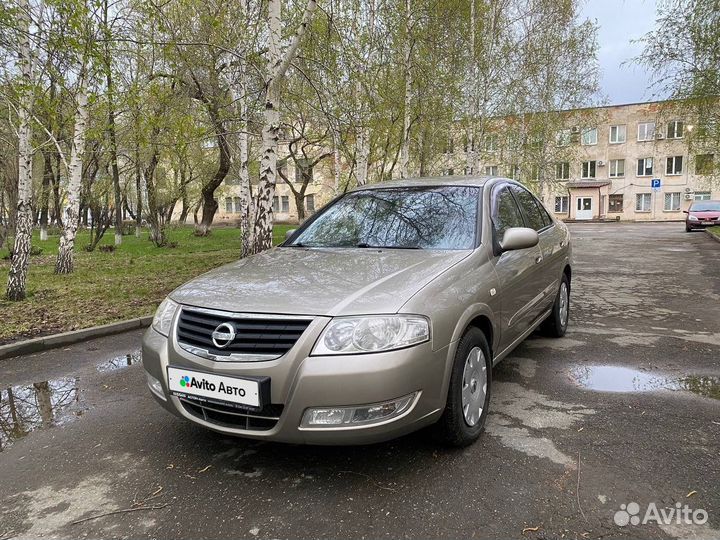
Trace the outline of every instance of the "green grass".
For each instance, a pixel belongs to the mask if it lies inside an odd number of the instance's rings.
[[[709,227],[707,230],[717,238],[720,239],[720,226],[712,226],[714,227]]]
[[[213,268],[237,259],[240,252],[240,230],[233,227],[217,227],[205,238],[193,236],[193,227],[168,228],[168,241],[177,243],[176,247],[157,248],[150,242],[146,230],[140,237],[124,236],[122,245],[113,252],[102,252],[98,249],[89,254],[84,248],[89,242],[89,234],[84,231],[79,232],[76,243],[75,272],[68,275],[54,275],[54,268],[59,240],[59,236],[52,236],[42,243],[36,230],[33,239],[33,247],[42,249],[41,253],[31,257],[27,288],[28,297],[19,303],[0,299],[0,344],[20,339],[84,328],[151,314],[162,299],[173,289],[190,279]],[[2,278],[3,298],[9,265],[7,248],[0,251],[0,274]],[[296,227],[289,225],[277,225],[274,230],[274,244],[283,241],[286,230]],[[114,238],[112,230],[106,234],[100,245],[113,245]]]

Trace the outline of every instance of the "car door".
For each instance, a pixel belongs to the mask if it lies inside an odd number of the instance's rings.
[[[501,344],[498,350],[502,350],[521,336],[529,327],[535,316],[533,309],[536,294],[538,275],[540,268],[538,261],[542,258],[540,248],[535,246],[531,248],[500,253],[498,249],[493,261],[498,280],[501,310]],[[525,227],[525,221],[508,184],[501,184],[493,189],[491,196],[491,217],[494,245],[499,246],[505,231],[512,227]]]
[[[535,293],[536,306],[533,310],[537,317],[544,312],[554,300],[558,288],[561,271],[558,267],[558,257],[562,258],[560,232],[540,201],[526,189],[518,185],[512,185],[511,190],[516,198],[527,227],[533,228],[538,232],[539,240],[538,246],[541,252],[541,260],[537,263],[538,269]]]

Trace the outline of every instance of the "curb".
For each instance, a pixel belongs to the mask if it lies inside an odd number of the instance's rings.
[[[147,327],[151,324],[153,316],[146,316],[133,319],[67,332],[27,340],[0,346],[0,359],[24,355],[61,347],[86,340],[98,338],[116,334],[135,329]]]
[[[713,240],[720,243],[720,237],[710,232],[709,230],[705,229],[704,231],[706,235],[707,235]]]

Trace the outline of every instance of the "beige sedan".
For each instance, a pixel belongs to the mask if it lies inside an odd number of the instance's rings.
[[[216,269],[179,287],[161,304],[143,340],[143,361],[151,394],[167,411],[213,430],[256,439],[315,444],[359,444],[386,440],[429,426],[445,443],[468,445],[481,434],[486,420],[492,385],[492,367],[539,326],[548,336],[563,337],[568,324],[572,259],[567,226],[555,220],[531,193],[515,181],[495,178],[445,177],[397,181],[358,188],[334,200],[299,228],[279,247]]]

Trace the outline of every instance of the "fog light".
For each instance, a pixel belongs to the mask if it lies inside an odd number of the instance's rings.
[[[414,403],[419,391],[397,399],[379,403],[346,407],[326,407],[310,408],[305,411],[300,427],[309,428],[338,427],[349,427],[370,425],[387,421],[398,417],[409,410]]]
[[[162,386],[159,380],[152,376],[150,373],[146,372],[147,384],[151,391],[157,396],[166,402],[166,398],[163,391]]]

